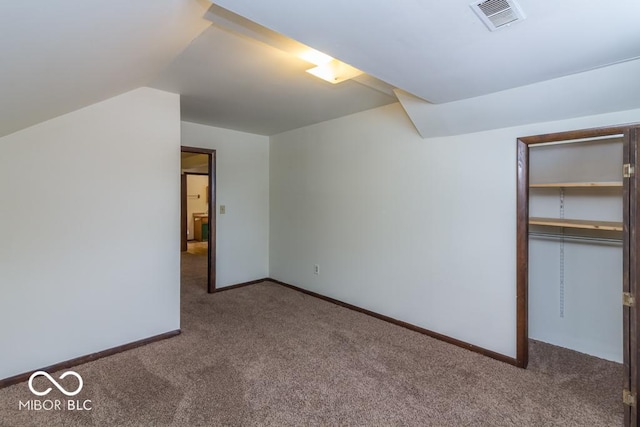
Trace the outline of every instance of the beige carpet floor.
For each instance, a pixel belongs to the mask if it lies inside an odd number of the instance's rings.
[[[208,254],[208,242],[194,241],[188,241],[187,244],[187,251],[189,254],[196,255],[200,255],[207,256]]]
[[[91,401],[92,411],[18,411],[18,402],[34,398],[24,383],[0,390],[0,426],[165,426],[306,426],[310,425],[413,426],[608,426],[622,425],[621,365],[532,341],[530,369],[522,370],[269,282],[210,295],[205,294],[206,258],[183,254],[182,335],[74,368],[84,379],[84,389],[74,399]],[[47,399],[65,399],[55,388]]]

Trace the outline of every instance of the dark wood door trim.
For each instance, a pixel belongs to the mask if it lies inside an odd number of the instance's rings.
[[[209,225],[208,248],[208,264],[207,268],[208,276],[207,289],[208,293],[214,293],[216,289],[216,199],[216,151],[212,149],[207,149],[195,147],[181,146],[181,152],[204,154],[208,156],[208,166],[209,190],[210,196],[208,199]],[[199,174],[190,172],[187,174]],[[183,221],[186,222],[186,215]],[[186,232],[183,234],[186,236]]]
[[[209,149],[197,147],[185,146],[181,146],[181,152],[195,153],[202,154],[207,154],[207,155],[215,152],[215,150],[213,149]]]
[[[217,210],[216,197],[217,193],[216,188],[216,154],[215,150],[212,150],[209,159],[209,192],[210,194],[208,202],[209,222],[208,247],[209,256],[208,273],[210,279],[208,283],[208,292],[213,294],[216,290],[216,238],[217,234],[216,224]]]
[[[529,149],[531,145],[553,142],[610,136],[627,133],[632,125],[620,125],[616,126],[596,128],[523,137],[517,139],[517,240],[516,244],[517,252],[516,260],[517,264],[516,289],[516,363],[518,367],[526,368],[528,361],[528,251],[529,241],[528,237],[529,197]],[[637,199],[636,190],[632,189],[630,194],[631,200]],[[637,329],[629,335],[635,340]],[[625,225],[624,235],[628,237],[629,231]],[[631,286],[635,287],[633,281],[638,279],[632,279]],[[635,237],[632,231],[631,238]],[[633,217],[630,224],[634,223]],[[634,182],[638,178],[634,177]],[[631,323],[635,324],[635,320]]]
[[[187,251],[187,176],[184,172],[181,175],[181,247],[181,253]]]
[[[528,261],[529,199],[529,149],[527,144],[519,139],[517,142],[517,173],[517,291],[516,296],[517,318],[517,333],[516,366],[523,368],[527,368],[528,362]]]

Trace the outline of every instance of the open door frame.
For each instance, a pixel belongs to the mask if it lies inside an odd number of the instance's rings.
[[[208,246],[207,289],[208,293],[214,293],[216,289],[216,196],[216,151],[212,149],[206,149],[194,147],[181,146],[181,152],[204,154],[208,156],[209,195],[208,200],[209,224]],[[186,217],[184,213],[184,207],[181,207],[182,211],[181,216],[182,225],[181,226],[182,239],[186,239],[186,230],[182,227],[186,227]],[[181,173],[181,188],[186,192],[186,179],[185,175]]]
[[[180,248],[181,252],[185,252],[188,248],[187,241],[187,175],[185,173],[181,173],[181,239]]]
[[[517,143],[517,281],[516,304],[517,319],[516,332],[516,365],[525,369],[528,363],[528,259],[529,179],[529,146],[537,144],[623,134],[624,138],[624,156],[623,163],[631,165],[636,173],[624,178],[623,203],[623,283],[622,292],[630,293],[637,302],[631,307],[624,306],[623,313],[624,394],[629,394],[630,400],[625,399],[625,426],[637,426],[640,418],[639,406],[637,400],[640,377],[638,366],[639,352],[638,339],[640,312],[640,302],[638,298],[639,279],[638,258],[640,251],[640,240],[637,231],[637,226],[640,221],[640,200],[638,196],[638,145],[640,141],[640,129],[637,124],[615,126],[557,133],[518,138]]]

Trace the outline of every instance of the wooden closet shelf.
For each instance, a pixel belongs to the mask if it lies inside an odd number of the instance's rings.
[[[620,182],[571,182],[569,183],[552,183],[534,184],[530,184],[530,188],[594,188],[598,187],[601,188],[622,187],[624,183]]]
[[[552,226],[559,227],[587,229],[613,231],[623,231],[623,224],[619,222],[601,221],[585,220],[565,219],[532,217],[528,219],[530,225]]]

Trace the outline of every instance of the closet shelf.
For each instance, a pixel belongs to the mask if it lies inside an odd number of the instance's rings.
[[[551,218],[529,217],[529,224],[532,225],[551,226],[558,227],[573,228],[597,230],[616,231],[623,231],[623,226],[622,222],[599,221],[587,220],[565,219]]]
[[[623,186],[623,182],[570,182],[568,183],[552,183],[534,184],[530,184],[530,188],[594,188],[598,187],[603,188],[614,188]]]

